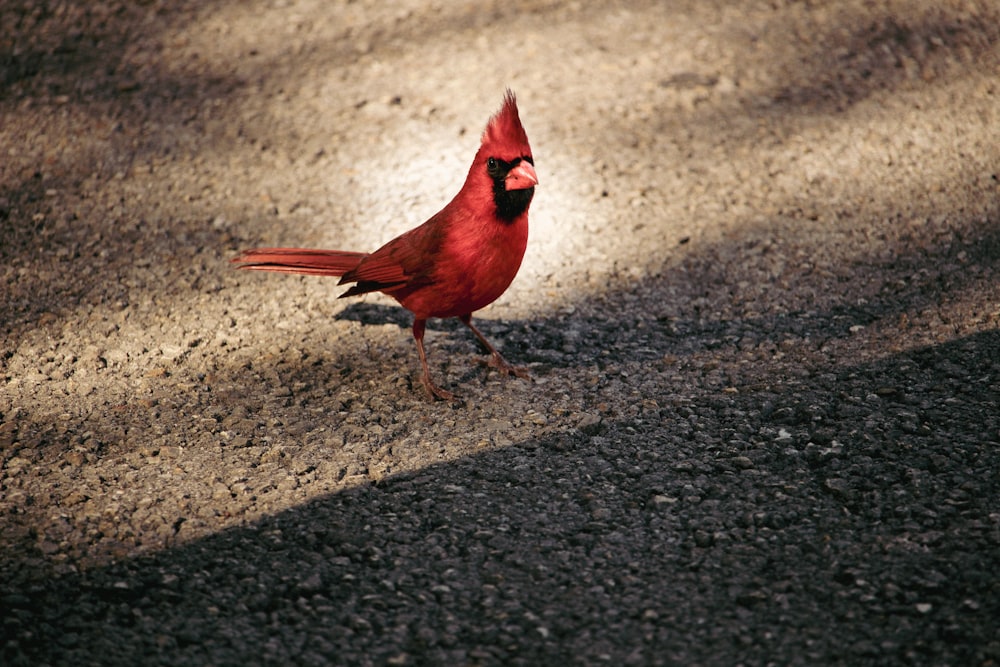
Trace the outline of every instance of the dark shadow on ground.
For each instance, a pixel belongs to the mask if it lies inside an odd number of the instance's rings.
[[[989,332],[851,367],[778,391],[691,395],[689,401],[650,408],[636,418],[623,418],[449,463],[320,499],[262,521],[157,553],[78,574],[29,576],[3,583],[4,664],[229,664],[266,662],[382,664],[392,661],[451,664],[528,664],[609,660],[617,664],[713,664],[777,660],[805,664],[857,664],[930,661],[982,665],[1000,657],[994,622],[1000,611],[1000,529],[993,501],[1000,493],[1000,361],[1000,333]],[[721,448],[699,445],[703,432],[739,425]]]

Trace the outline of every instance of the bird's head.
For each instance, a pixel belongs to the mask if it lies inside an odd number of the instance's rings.
[[[512,222],[526,212],[532,198],[538,180],[528,139],[520,121],[515,96],[508,88],[501,109],[489,121],[481,139],[481,145],[470,173],[470,179],[475,176],[477,181],[484,178],[492,183],[492,191],[498,217],[505,222]]]

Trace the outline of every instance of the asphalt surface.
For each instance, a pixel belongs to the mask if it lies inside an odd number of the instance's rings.
[[[995,665],[1000,663],[1000,88],[1000,13],[993,3],[867,2],[804,3],[300,2],[0,3],[0,665],[554,665]],[[422,393],[408,314],[381,297],[340,301],[331,280],[234,272],[227,261],[244,247],[282,245],[370,250],[436,212],[460,184],[484,124],[508,85],[515,89],[540,176],[526,261],[511,290],[475,320],[511,362],[529,367],[532,381],[497,377],[458,322],[432,322],[426,337],[433,375],[460,400],[432,403]]]

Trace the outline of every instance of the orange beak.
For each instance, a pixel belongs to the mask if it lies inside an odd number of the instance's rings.
[[[538,177],[532,164],[522,159],[516,166],[509,171],[504,181],[506,190],[509,191],[526,189],[534,187],[538,182]]]

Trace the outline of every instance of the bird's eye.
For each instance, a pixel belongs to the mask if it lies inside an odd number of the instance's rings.
[[[487,168],[489,172],[496,172],[498,168],[498,163],[497,159],[493,157],[489,157],[487,161]]]

